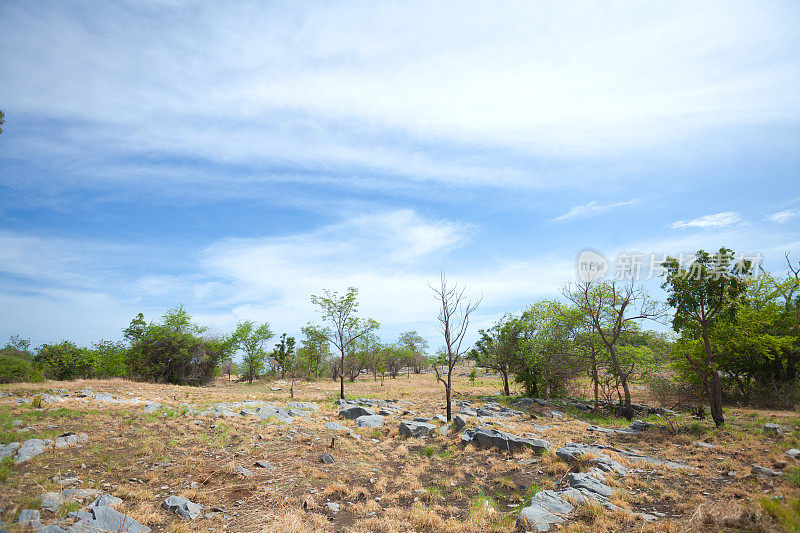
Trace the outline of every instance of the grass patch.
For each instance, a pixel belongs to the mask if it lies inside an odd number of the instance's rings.
[[[1,460],[0,461],[0,483],[6,482],[10,477],[13,471],[13,458],[9,456]]]
[[[786,531],[792,533],[800,533],[800,497],[790,499],[784,502],[777,498],[772,498],[762,497],[761,502],[762,506],[767,514],[780,526]]]

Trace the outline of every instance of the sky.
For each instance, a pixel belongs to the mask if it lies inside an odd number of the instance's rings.
[[[169,308],[182,303],[198,322],[224,334],[242,320],[268,321],[274,331],[298,335],[303,324],[321,320],[309,297],[326,289],[359,288],[360,314],[381,322],[380,338],[391,343],[402,330],[418,330],[434,349],[442,344],[436,329],[437,304],[430,287],[442,272],[482,303],[473,316],[470,339],[505,313],[518,312],[538,299],[559,297],[561,287],[576,280],[576,258],[588,248],[612,260],[622,254],[649,259],[726,246],[743,255],[763,256],[765,270],[785,272],[784,252],[800,262],[800,4],[794,1],[506,2],[108,2],[4,0],[0,5],[0,107],[6,115],[0,140],[0,346],[14,333],[31,339],[34,346],[69,339],[85,346],[100,339],[116,340],[137,312],[155,321]],[[656,297],[660,294],[658,279],[642,281]]]

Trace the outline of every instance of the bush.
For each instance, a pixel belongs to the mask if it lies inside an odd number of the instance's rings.
[[[92,352],[85,348],[81,348],[69,341],[64,341],[59,344],[50,345],[46,344],[38,348],[33,362],[40,368],[46,377],[57,380],[67,380],[90,377],[92,373]]]
[[[33,366],[30,362],[20,357],[12,355],[0,354],[0,383],[35,382],[43,382],[45,379],[41,371]]]

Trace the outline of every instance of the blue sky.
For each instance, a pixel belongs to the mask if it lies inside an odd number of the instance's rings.
[[[383,340],[392,341],[401,330],[418,329],[436,348],[436,303],[428,286],[442,270],[483,300],[473,324],[484,328],[504,312],[520,310],[538,298],[555,297],[564,283],[575,280],[575,258],[587,247],[612,258],[621,251],[676,254],[725,245],[745,254],[763,253],[767,269],[782,271],[785,250],[800,260],[800,4],[793,2],[538,2],[446,3],[81,2],[11,1],[0,3],[0,107],[7,117],[0,140],[0,342],[13,333],[32,338],[34,345],[68,338],[84,344],[103,338],[115,340],[136,312],[153,320],[181,301],[199,321],[224,333],[242,319],[268,320],[275,330],[297,334],[304,323],[319,319],[308,297],[326,288],[359,287],[363,313],[381,321]]]

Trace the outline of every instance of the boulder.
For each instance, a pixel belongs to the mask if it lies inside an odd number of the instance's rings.
[[[364,415],[355,419],[355,424],[357,427],[374,428],[383,426],[383,417],[379,415]]]
[[[465,417],[458,413],[453,420],[453,426],[456,432],[460,432],[466,427],[467,421]]]
[[[105,493],[103,493],[96,498],[88,507],[98,507],[105,506],[114,507],[122,503],[123,501],[122,499],[112,495]]]
[[[530,448],[537,453],[545,453],[550,447],[550,443],[541,439],[522,438],[502,431],[492,429],[481,428],[464,431],[461,438],[462,443],[467,442],[475,442],[484,447],[495,447],[501,450],[513,452],[526,448]]]
[[[139,523],[132,518],[108,506],[100,506],[96,507],[89,507],[76,513],[78,520],[69,530],[75,533],[92,533],[103,532],[126,533],[149,533],[152,529]]]
[[[64,498],[60,492],[46,492],[40,496],[40,502],[41,508],[54,513],[62,506],[64,502]]]
[[[65,448],[88,442],[88,435],[84,434],[66,433],[61,435],[55,439],[54,444],[55,448]]]
[[[317,411],[318,407],[317,403],[305,402],[290,402],[287,406],[287,408],[292,409],[304,410],[309,411]]]
[[[372,416],[376,413],[371,409],[360,406],[354,405],[345,405],[340,409],[339,414],[339,418],[354,420],[362,416]]]
[[[19,442],[14,442],[4,445],[0,445],[0,460],[4,459],[7,457],[11,456],[18,450],[21,445]]]
[[[14,460],[14,462],[18,464],[23,463],[42,453],[54,443],[50,440],[38,439],[30,439],[22,443],[22,444],[17,451]]]
[[[187,519],[194,520],[201,514],[203,507],[202,505],[192,502],[185,498],[173,495],[166,498],[162,504],[161,507],[176,514],[182,518]]]
[[[38,510],[32,510],[28,509],[20,512],[17,520],[18,524],[23,525],[33,526],[40,522],[40,514]]]
[[[597,478],[589,473],[568,473],[567,480],[570,486],[583,492],[588,492],[592,495],[596,495],[605,498],[609,498],[613,493],[613,489],[603,483]]]
[[[765,435],[776,437],[781,436],[783,432],[782,427],[778,424],[773,423],[769,423],[764,425],[763,431]]]
[[[401,421],[399,427],[399,434],[403,436],[412,437],[425,437],[431,435],[436,429],[435,425],[425,422],[405,421]]]
[[[517,519],[517,528],[521,530],[532,530],[542,532],[550,531],[552,525],[562,523],[566,521],[566,517],[573,511],[574,506],[562,498],[559,493],[551,490],[544,490],[536,494],[530,501],[529,505],[522,509]]]

